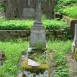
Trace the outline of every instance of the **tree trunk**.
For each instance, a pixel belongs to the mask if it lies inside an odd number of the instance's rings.
[[[18,6],[19,0],[6,0],[2,3],[4,4],[5,11],[4,9],[5,15],[5,17],[9,19],[12,19],[20,17],[19,16],[19,10]]]
[[[22,14],[23,14],[23,9],[28,8],[32,8],[36,10],[35,8],[36,6],[34,5],[36,5],[35,1],[37,0],[30,0],[30,2],[27,1],[29,0],[1,0],[3,1],[4,9],[5,7],[4,13],[5,11],[5,17],[8,19],[17,19],[15,18],[19,19],[24,18]],[[48,18],[53,18],[54,16],[54,12],[53,8],[54,10],[55,0],[47,0],[47,1],[42,3],[42,11],[47,17]]]

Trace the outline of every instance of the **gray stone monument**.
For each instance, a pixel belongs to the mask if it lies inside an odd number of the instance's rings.
[[[75,67],[72,68],[71,66],[72,69],[70,73],[71,76],[69,77],[76,77],[77,75],[77,24],[75,24],[75,29],[74,36],[74,40],[72,44],[72,48],[73,56],[72,65]]]
[[[36,0],[36,10],[37,8],[36,13],[37,11],[36,15],[36,19],[32,28],[31,29],[30,44],[30,46],[29,47],[26,55],[22,55],[22,57],[21,57],[19,65],[22,65],[20,67],[24,68],[23,73],[25,75],[23,77],[49,77],[49,72],[48,67],[44,67],[46,68],[42,67],[42,63],[37,63],[39,62],[35,60],[34,57],[37,57],[38,59],[37,54],[41,51],[45,51],[46,47],[46,32],[44,27],[42,23],[41,14],[41,1],[43,0]],[[26,65],[32,68],[30,69],[32,70],[27,70],[26,67],[24,69],[25,64]],[[44,52],[42,52],[38,55],[40,55],[39,58],[42,54],[45,55],[43,53],[47,54]],[[20,76],[22,77],[22,76],[21,72],[17,77],[21,77]],[[35,51],[40,51],[38,53]],[[44,64],[48,66],[46,63]],[[27,60],[27,65],[26,63]],[[39,50],[40,49],[42,50]],[[35,70],[36,69],[38,70]]]
[[[41,14],[41,1],[43,0],[36,0],[36,19],[32,28],[31,29],[30,43],[30,48],[35,49],[45,49],[46,47],[46,32],[44,27],[42,23]]]
[[[72,52],[74,52],[76,47],[77,47],[77,24],[75,24],[75,29],[74,36],[74,40],[72,44]]]

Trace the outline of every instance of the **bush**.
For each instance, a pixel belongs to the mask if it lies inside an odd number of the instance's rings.
[[[69,68],[67,64],[66,54],[70,52],[71,50],[71,45],[72,41],[68,40],[69,41],[64,41],[57,40],[53,41],[49,41],[48,44],[48,48],[51,50],[53,50],[54,56],[54,61],[56,68],[55,72],[54,77],[70,77],[68,76],[69,74]]]
[[[77,6],[75,5],[71,5],[73,6],[66,6],[63,10],[63,12],[64,14],[69,16],[73,18],[77,18]]]
[[[30,29],[32,26],[34,21],[32,20],[2,20],[1,18],[0,23],[0,30],[21,30]],[[57,21],[59,20],[43,20],[43,23],[46,29],[59,29],[66,28],[67,27],[66,23],[61,20]]]
[[[69,16],[73,18],[77,18],[77,9],[76,11],[77,7],[77,0],[58,0],[57,3],[56,8],[55,6],[55,11],[65,15]]]

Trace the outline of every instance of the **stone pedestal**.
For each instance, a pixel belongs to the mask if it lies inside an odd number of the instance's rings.
[[[46,32],[44,27],[42,23],[40,22],[35,22],[34,25],[31,30],[30,43],[30,48],[35,49],[45,49],[46,47]]]

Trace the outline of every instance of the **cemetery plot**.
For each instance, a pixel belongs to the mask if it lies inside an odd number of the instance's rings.
[[[21,39],[17,40],[12,40],[0,41],[0,50],[3,50],[4,51],[7,58],[8,59],[4,62],[3,66],[0,67],[0,76],[4,76],[5,77],[10,76],[14,76],[15,77],[17,74],[18,73],[20,72],[20,68],[18,67],[19,61],[21,57],[23,51],[27,51],[28,45],[29,47],[29,42],[27,41],[25,41]],[[48,44],[48,50],[51,54],[53,51],[54,55],[53,57],[54,57],[51,63],[49,64],[52,65],[51,68],[52,69],[54,66],[54,73],[52,73],[53,71],[51,70],[51,73],[55,75],[52,76],[54,77],[56,75],[61,76],[59,77],[64,76],[68,77],[68,72],[69,74],[67,66],[65,65],[67,65],[65,56],[66,56],[65,52],[66,53],[71,50],[71,41],[70,40],[68,41],[63,41],[57,40],[54,42],[55,41],[50,41],[46,44]],[[44,62],[40,59],[36,60],[38,61],[38,63],[41,63]],[[43,68],[46,69],[49,67],[46,65],[45,68],[43,64]],[[33,67],[30,67],[26,66],[27,69],[31,68]],[[41,68],[40,66],[39,70]],[[41,57],[43,57],[42,55]],[[36,57],[34,58],[36,59]],[[53,64],[51,64],[52,62]]]

